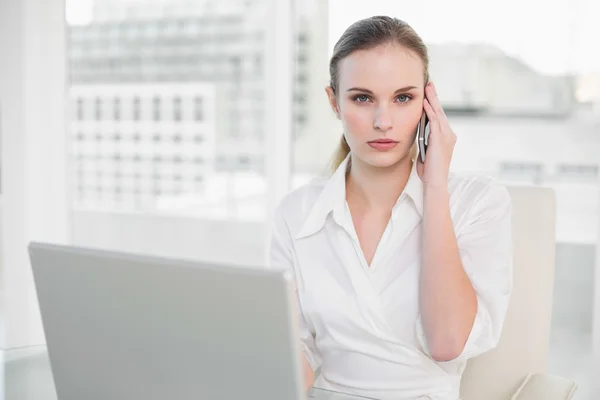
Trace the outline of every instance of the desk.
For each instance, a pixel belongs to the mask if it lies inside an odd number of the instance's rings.
[[[4,372],[0,376],[0,397],[3,391],[5,400],[57,400],[54,383],[47,352],[45,345],[5,351],[0,351],[0,372]],[[308,400],[364,400],[365,398],[348,395],[341,393],[327,391],[313,388],[308,394]]]

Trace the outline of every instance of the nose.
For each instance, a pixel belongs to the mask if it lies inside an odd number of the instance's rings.
[[[392,120],[390,111],[388,105],[382,105],[377,108],[373,123],[374,129],[381,131],[386,131],[392,128]]]

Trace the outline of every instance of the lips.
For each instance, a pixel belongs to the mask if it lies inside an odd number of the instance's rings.
[[[372,141],[368,142],[368,145],[372,148],[379,151],[384,151],[389,150],[396,146],[399,142],[389,139],[379,139]]]
[[[379,139],[377,140],[371,141],[368,143],[396,143],[398,142],[390,139]]]

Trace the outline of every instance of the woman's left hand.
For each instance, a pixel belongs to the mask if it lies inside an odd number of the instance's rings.
[[[428,145],[424,164],[418,156],[417,172],[425,187],[447,188],[449,171],[451,161],[457,137],[450,126],[447,118],[439,100],[437,92],[431,81],[425,88],[426,97],[423,106],[429,120],[430,132],[428,139]]]

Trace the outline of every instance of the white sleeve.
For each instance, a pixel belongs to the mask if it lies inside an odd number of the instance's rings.
[[[294,277],[295,287],[295,307],[302,349],[314,372],[318,369],[322,362],[321,354],[316,346],[315,333],[314,328],[307,321],[303,313],[298,292],[298,278],[294,264],[294,258],[292,238],[289,229],[281,212],[279,207],[275,213],[273,224],[270,251],[270,258],[269,263],[272,268],[282,268],[292,272]]]
[[[462,362],[479,355],[497,346],[501,335],[513,285],[512,205],[509,193],[503,186],[494,183],[484,195],[475,204],[471,214],[469,223],[457,236],[457,242],[463,267],[476,293],[478,305],[476,316],[469,336],[460,356],[449,362]],[[417,335],[423,348],[428,353],[424,331],[420,317],[417,326]]]

